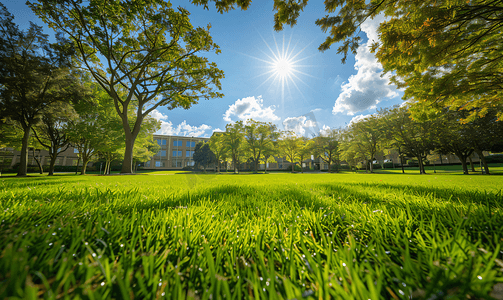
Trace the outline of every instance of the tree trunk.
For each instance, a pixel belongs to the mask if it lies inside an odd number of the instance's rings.
[[[291,163],[292,169],[292,174],[294,171],[294,163],[293,162]]]
[[[235,153],[233,156],[233,161],[234,173],[237,174],[238,172],[237,161]]]
[[[468,175],[469,175],[468,168],[466,161],[466,158],[464,157],[463,156],[461,160],[461,156],[460,158],[462,165],[463,170],[463,174]]]
[[[84,159],[83,157],[83,164],[80,175],[86,175],[86,171],[87,165],[89,161],[88,157],[87,159]]]
[[[53,154],[51,155],[50,156],[50,163],[48,172],[48,176],[52,176],[54,175],[54,171],[55,165],[57,158],[57,154]]]
[[[255,169],[254,173],[258,173],[258,166],[259,158],[257,158],[254,162],[254,169]]]
[[[443,165],[443,158],[441,154],[439,154],[439,158],[440,158],[441,165]]]
[[[132,172],[133,152],[135,140],[137,135],[133,133],[126,133],[126,143],[125,141],[126,146],[125,151],[124,158],[120,174],[126,173],[127,174],[131,174]]]
[[[80,163],[81,158],[79,154],[78,159],[76,167],[75,175],[79,174],[78,173],[78,167]]]
[[[481,160],[484,167],[485,174],[489,175],[490,174],[487,162],[486,163],[485,157],[482,151],[478,150],[475,150],[475,151],[479,157],[479,160]]]
[[[328,164],[328,173],[332,173],[331,165],[331,161],[329,161]]]
[[[22,146],[20,156],[20,163],[17,175],[18,176],[22,177],[27,175],[28,154],[28,145],[30,134],[31,128],[29,127],[24,129],[23,137],[22,142]]]
[[[370,173],[373,173],[373,161],[370,161],[370,167],[369,165],[370,169]]]
[[[402,174],[406,173],[404,171],[403,157],[400,157],[400,159]]]
[[[217,173],[220,173],[220,160],[218,160],[217,165]]]
[[[39,174],[43,174],[43,170],[42,166],[40,162],[36,157],[34,147],[33,150],[33,157],[36,162],[39,169]]]
[[[471,156],[472,155],[468,156],[468,159],[470,163],[471,171],[474,172],[475,172],[475,170],[474,166]]]
[[[420,172],[420,174],[426,174],[425,170],[424,169],[423,159],[421,155],[420,155],[416,157],[418,159],[418,163]]]

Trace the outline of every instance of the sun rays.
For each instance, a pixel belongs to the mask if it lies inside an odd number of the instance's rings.
[[[262,83],[257,88],[257,89],[269,83],[269,87],[277,86],[281,92],[281,104],[284,105],[285,95],[285,90],[291,93],[290,88],[294,87],[300,95],[304,98],[304,96],[297,83],[301,83],[308,86],[299,76],[303,75],[313,77],[315,77],[300,70],[302,67],[312,67],[309,65],[298,64],[312,56],[301,56],[311,43],[308,44],[301,48],[296,45],[292,45],[292,35],[286,43],[284,35],[280,46],[273,35],[274,43],[273,47],[270,46],[262,36],[260,36],[269,51],[260,50],[265,57],[264,58],[260,58],[248,55],[248,56],[265,63],[265,71],[258,75],[257,77],[266,77]]]

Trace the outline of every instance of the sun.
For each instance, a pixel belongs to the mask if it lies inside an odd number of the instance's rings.
[[[286,58],[280,58],[278,59],[273,61],[273,67],[275,74],[281,78],[289,77],[293,74],[294,70],[293,67],[294,65],[291,60],[290,60]]]
[[[298,76],[303,75],[314,77],[301,71],[301,67],[309,67],[309,66],[298,64],[301,62],[311,57],[312,56],[303,56],[302,54],[312,42],[306,45],[301,49],[291,43],[292,35],[286,44],[284,35],[280,46],[274,36],[274,44],[272,48],[261,35],[261,37],[269,52],[261,50],[266,59],[254,57],[252,57],[265,63],[266,63],[266,71],[256,77],[267,76],[265,80],[257,88],[257,89],[268,82],[271,86],[275,85],[281,89],[281,96],[282,104],[284,104],[285,87],[289,92],[291,84],[299,93],[303,98],[304,96],[297,84],[299,82],[307,86],[309,86]]]

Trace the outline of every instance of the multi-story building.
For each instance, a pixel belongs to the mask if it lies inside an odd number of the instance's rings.
[[[154,138],[161,148],[159,152],[155,155],[154,155],[150,161],[145,162],[143,167],[146,169],[181,169],[184,167],[194,166],[193,156],[196,144],[202,141],[206,142],[210,138],[196,137],[175,136],[159,135],[154,135]]]
[[[0,167],[3,169],[11,168],[20,162],[21,152],[10,148],[4,148],[0,150]],[[78,154],[78,150],[73,147],[68,147],[65,151],[61,152],[57,157],[55,165],[58,166],[76,166],[79,160]],[[37,149],[29,148],[28,153],[28,165],[37,165],[36,160],[38,160],[42,166],[48,166],[50,162],[49,154],[47,150],[41,150]],[[80,160],[80,165],[82,162]]]

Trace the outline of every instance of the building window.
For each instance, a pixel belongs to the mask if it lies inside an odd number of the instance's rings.
[[[172,167],[182,167],[182,161],[173,160],[172,163]]]
[[[186,164],[186,166],[194,166],[195,164],[195,162],[193,161],[188,161]]]
[[[187,141],[186,143],[186,147],[189,148],[194,148],[195,146],[195,142],[191,141],[193,142],[189,141]]]
[[[156,155],[160,156],[163,157],[161,156],[166,156],[166,151],[164,150],[159,151]]]
[[[166,140],[162,139],[157,139],[157,141],[158,145],[163,146],[161,145],[166,145]]]
[[[164,167],[165,165],[165,163],[160,161],[156,161],[155,163],[155,167]]]
[[[176,147],[181,147],[183,144],[183,142],[181,141],[173,141],[173,146]]]
[[[173,151],[173,152],[172,156],[175,157],[182,157],[182,151]]]
[[[147,161],[145,164],[146,167],[150,167],[150,161]]]
[[[186,151],[186,157],[193,157],[193,155],[195,151]]]

